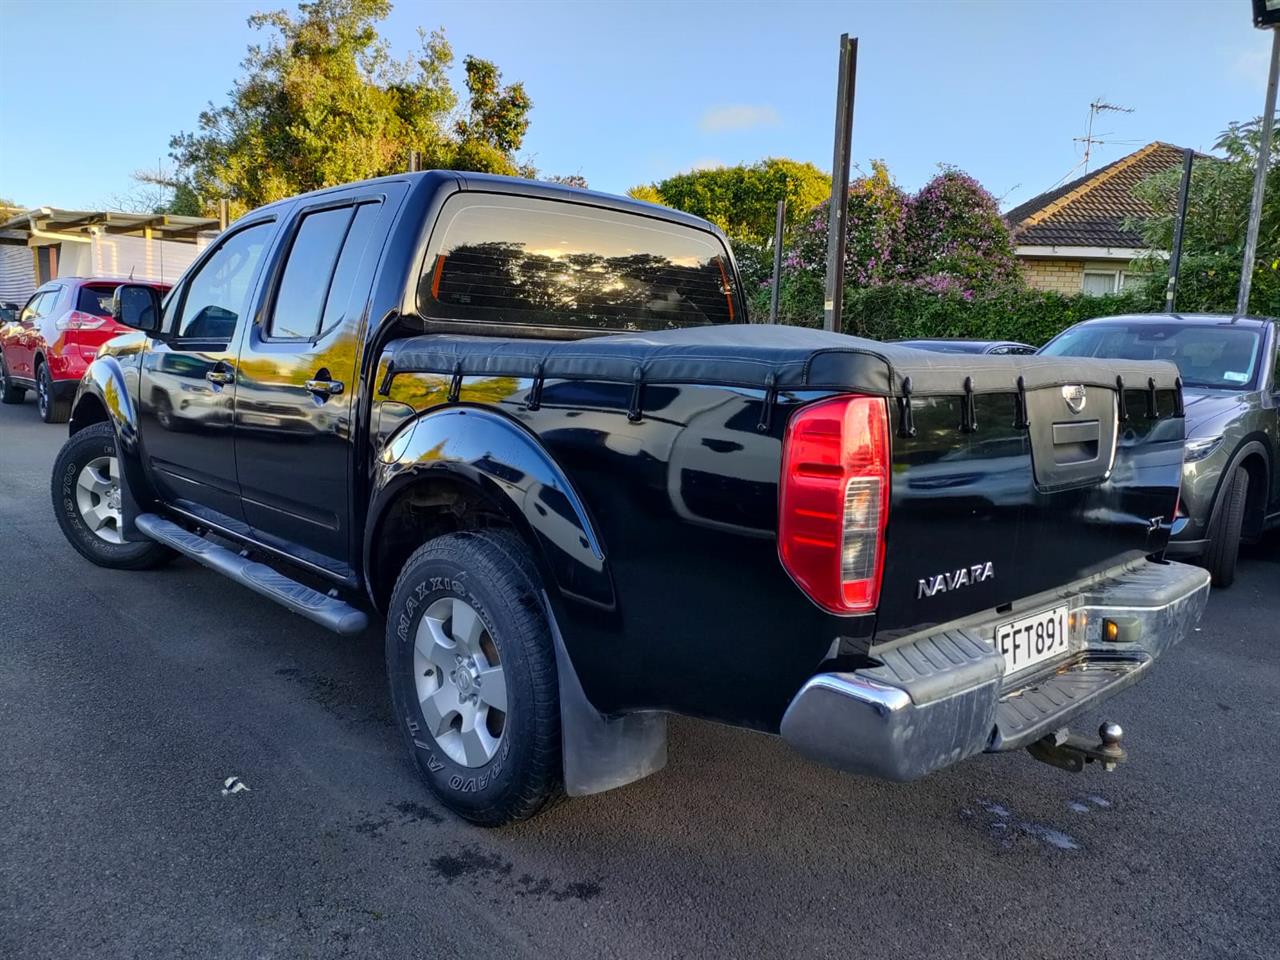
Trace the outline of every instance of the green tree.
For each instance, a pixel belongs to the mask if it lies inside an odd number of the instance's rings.
[[[766,246],[770,244],[775,228],[777,201],[784,199],[788,202],[787,227],[795,225],[814,206],[830,196],[831,178],[813,165],[784,158],[769,158],[754,164],[692,171],[667,178],[656,183],[634,187],[628,193],[635,198],[664,204],[704,218],[716,224],[734,241]]]
[[[504,85],[495,65],[471,56],[464,60],[468,98],[456,123],[449,119],[461,106],[447,76],[454,54],[442,31],[420,32],[420,51],[404,61],[393,58],[376,28],[392,9],[389,0],[312,0],[300,4],[297,13],[278,11],[254,14],[248,24],[271,34],[266,43],[251,45],[228,102],[201,112],[197,132],[178,134],[170,143],[178,169],[174,205],[211,213],[220,197],[230,199],[233,214],[295,193],[406,170],[411,151],[417,151],[424,166],[506,173],[530,173],[513,159],[527,130],[530,101],[521,84]]]
[[[1197,157],[1193,166],[1184,234],[1177,300],[1179,309],[1233,313],[1236,304],[1253,182],[1260,143],[1260,120],[1231,123],[1214,145],[1225,157]],[[1250,302],[1250,312],[1280,316],[1280,130],[1271,146]],[[1138,222],[1146,246],[1153,251],[1170,251],[1182,168],[1174,168],[1149,177],[1135,190],[1157,213]],[[1167,277],[1167,264],[1161,256],[1152,255],[1140,263],[1150,274],[1151,295],[1162,299]]]
[[[635,199],[655,204],[664,205],[664,201],[656,186],[649,184],[643,184],[631,188],[627,191],[629,196]]]

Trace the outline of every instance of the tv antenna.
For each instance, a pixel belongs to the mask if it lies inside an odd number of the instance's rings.
[[[1073,138],[1075,142],[1084,143],[1084,153],[1082,163],[1084,173],[1088,172],[1091,153],[1093,145],[1104,145],[1108,143],[1117,143],[1129,141],[1109,141],[1095,138],[1093,132],[1095,118],[1102,113],[1109,112],[1131,114],[1135,109],[1108,103],[1100,96],[1090,104],[1089,117],[1085,136]],[[1099,137],[1111,136],[1107,133],[1101,133]]]

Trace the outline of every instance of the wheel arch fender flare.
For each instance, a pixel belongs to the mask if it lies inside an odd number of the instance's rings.
[[[405,424],[389,438],[376,460],[365,530],[362,559],[371,599],[377,604],[371,574],[380,531],[390,508],[414,485],[440,478],[470,488],[498,507],[530,545],[554,603],[566,600],[609,611],[616,609],[616,597],[605,551],[586,506],[561,467],[533,434],[510,418],[483,407],[456,405],[424,413]]]
[[[142,504],[155,502],[155,492],[143,468],[137,404],[129,389],[125,368],[117,357],[108,354],[93,360],[78,385],[73,402],[68,428],[70,436],[97,422],[110,422],[115,433],[121,484],[123,523],[123,534],[126,540],[146,540],[137,530],[133,520],[143,511]]]

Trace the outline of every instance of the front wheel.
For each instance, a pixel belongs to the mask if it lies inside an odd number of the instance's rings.
[[[521,539],[504,530],[453,533],[427,542],[408,559],[396,583],[387,617],[386,662],[397,724],[422,778],[444,805],[463,818],[484,826],[496,826],[534,816],[560,796],[562,781],[558,692],[553,642],[540,595],[536,572]]]
[[[1210,542],[1204,558],[1204,564],[1211,574],[1213,587],[1230,588],[1235,578],[1244,516],[1247,503],[1249,475],[1245,468],[1237,467],[1225,482],[1221,502],[1210,533]]]
[[[123,538],[120,470],[113,426],[103,421],[88,427],[69,438],[55,460],[51,485],[52,500],[57,521],[67,539],[76,550],[96,565],[109,568],[134,570],[154,567],[172,558],[173,552],[154,541],[130,542]]]
[[[27,389],[17,384],[9,377],[6,364],[1,353],[0,356],[0,403],[7,404],[18,404],[24,402]]]

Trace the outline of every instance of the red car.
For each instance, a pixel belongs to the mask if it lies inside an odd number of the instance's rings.
[[[0,326],[0,402],[12,404],[24,401],[27,390],[35,390],[41,418],[48,423],[66,422],[78,381],[102,344],[114,337],[132,331],[111,319],[111,301],[115,290],[123,281],[118,279],[69,277],[55,279],[41,286],[27,302],[16,319]],[[168,284],[149,284],[164,293]]]

